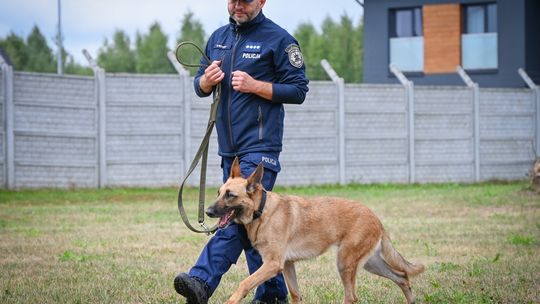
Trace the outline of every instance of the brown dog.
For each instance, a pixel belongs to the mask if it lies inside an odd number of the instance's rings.
[[[359,266],[374,274],[390,279],[400,287],[404,294],[408,303],[414,303],[415,299],[412,293],[408,277],[420,274],[424,271],[424,266],[420,264],[415,265],[408,262],[394,249],[381,223],[375,214],[366,207],[356,202],[339,198],[319,198],[307,199],[295,196],[282,196],[264,190],[261,184],[264,169],[261,163],[247,180],[241,176],[238,160],[234,160],[229,179],[221,186],[216,202],[205,211],[211,217],[220,217],[219,226],[223,228],[233,221],[245,226],[249,239],[262,256],[263,264],[258,270],[240,283],[239,287],[226,303],[231,304],[239,303],[251,290],[282,271],[289,289],[293,303],[298,303],[301,299],[296,277],[294,262],[318,256],[334,245],[338,247],[337,260],[338,269],[345,291],[344,303],[353,303],[358,299],[355,293],[356,274]]]

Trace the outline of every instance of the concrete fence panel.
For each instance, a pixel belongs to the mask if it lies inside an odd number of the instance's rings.
[[[281,156],[282,171],[277,181],[278,185],[314,185],[343,183],[472,182],[492,179],[512,180],[525,178],[535,156],[538,120],[536,95],[532,89],[489,89],[470,87],[448,87],[348,84],[344,86],[328,81],[312,81],[304,105],[285,105],[284,147]],[[193,93],[192,78],[184,75],[98,74],[93,77],[67,76],[22,72],[11,72],[3,65],[0,86],[0,184],[9,188],[42,187],[178,186],[198,148],[207,127],[211,98],[200,98]],[[222,174],[215,130],[209,148],[207,185],[221,185]],[[199,184],[199,166],[187,183],[193,187]],[[339,106],[338,97],[344,95],[344,107]],[[479,126],[478,138],[475,130],[478,122]]]
[[[182,150],[182,94],[179,77],[175,75],[150,75],[106,74],[106,133],[107,181],[110,186],[150,186],[173,185],[180,175],[183,167]]]
[[[532,161],[535,156],[534,144],[535,132],[535,97],[532,90],[524,89],[480,89],[480,132],[481,172],[482,180],[498,179],[507,180],[516,180],[525,178],[532,165]]]
[[[387,182],[406,183],[408,178],[408,166],[407,101],[405,97],[403,87],[396,85],[347,85],[345,95],[345,129],[346,139],[345,148],[346,154],[347,182],[360,183],[370,183]]]
[[[281,185],[300,185],[337,183],[339,178],[338,165],[338,143],[336,87],[332,82],[314,82],[310,83],[308,96],[302,105],[295,105],[289,104],[285,105],[285,113],[283,151],[280,158],[282,169],[277,182]]]
[[[15,72],[14,77],[13,110],[14,162],[14,187],[97,187],[96,146],[96,126],[97,112],[93,91],[94,80],[90,77],[70,76],[60,76],[52,74],[44,74],[21,72]]]
[[[473,126],[474,122],[472,90],[465,87],[436,87],[416,86],[415,91],[415,113],[416,177],[418,182],[474,182],[474,141]]]

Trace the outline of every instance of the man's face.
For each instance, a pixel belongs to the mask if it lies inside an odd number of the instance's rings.
[[[228,0],[228,10],[231,17],[235,20],[237,24],[242,24],[250,21],[256,17],[261,10],[264,5],[265,0],[255,0],[248,4],[245,0]]]

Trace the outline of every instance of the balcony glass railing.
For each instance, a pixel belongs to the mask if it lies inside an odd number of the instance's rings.
[[[424,42],[423,37],[402,37],[398,38],[390,38],[390,63],[393,64],[402,71],[407,72],[422,72],[424,68]]]
[[[498,69],[497,33],[475,33],[473,34],[462,34],[462,65],[464,69],[470,70],[493,69]]]

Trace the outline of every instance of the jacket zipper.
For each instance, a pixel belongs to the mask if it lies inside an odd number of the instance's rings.
[[[240,39],[240,35],[237,30],[235,38],[236,40],[231,52],[231,58],[229,79],[229,83],[230,89],[229,87],[228,106],[228,112],[229,110],[228,117],[229,123],[228,125],[229,129],[229,133],[231,145],[236,154],[236,144],[235,144],[233,135],[232,130],[232,119],[231,114],[232,100],[232,74],[234,66],[236,49]]]
[[[259,134],[259,141],[262,141],[263,139],[263,116],[261,107],[259,104],[258,109],[258,116],[257,121],[259,125],[258,136]]]

